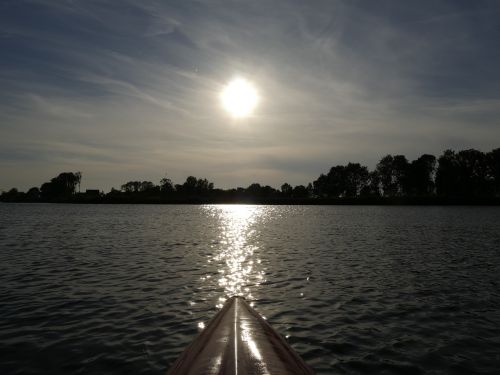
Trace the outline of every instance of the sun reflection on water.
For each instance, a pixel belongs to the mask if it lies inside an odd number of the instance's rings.
[[[258,257],[258,248],[255,241],[255,222],[263,213],[261,207],[249,205],[218,205],[214,206],[206,206],[210,213],[219,219],[219,242],[213,254],[209,257],[208,262],[217,266],[219,288],[223,288],[223,295],[219,297],[217,307],[221,307],[227,298],[237,295],[242,296],[251,301],[253,299],[252,290],[264,280],[264,272],[261,266],[261,261]]]

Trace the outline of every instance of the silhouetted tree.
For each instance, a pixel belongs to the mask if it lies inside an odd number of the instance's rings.
[[[490,178],[490,169],[488,159],[486,155],[478,150],[471,149],[461,151],[457,153],[451,150],[446,150],[439,158],[439,163],[436,175],[436,185],[437,191],[439,196],[462,197],[473,197],[486,196],[494,194],[494,180]]]
[[[307,187],[306,188],[308,193],[308,197],[312,197],[313,195],[313,191],[314,191],[312,183],[308,183]]]
[[[369,182],[369,173],[367,167],[363,166],[358,163],[349,163],[345,166],[339,165],[332,167],[327,175],[321,174],[318,179],[313,182],[312,191],[315,196],[322,197],[336,198],[343,197],[356,197],[360,195],[362,191],[366,190],[365,188]]]
[[[286,183],[284,183],[281,187],[281,192],[283,196],[287,197],[291,197],[293,190],[292,186],[290,184]]]
[[[42,198],[47,200],[62,199],[67,199],[71,197],[75,192],[76,186],[81,178],[81,173],[80,175],[70,172],[65,172],[60,174],[56,177],[52,178],[50,182],[47,182],[41,185],[40,191]]]
[[[213,190],[213,183],[210,182],[205,178],[201,179],[198,179],[196,183],[196,192],[201,194],[206,193],[212,190]]]
[[[327,180],[326,191],[328,197],[332,197],[337,198],[343,196],[345,192],[346,188],[345,171],[345,166],[338,165],[331,168],[327,176]]]
[[[473,197],[486,196],[492,193],[490,186],[492,186],[488,180],[488,168],[486,156],[483,152],[473,149],[459,151],[457,155],[459,169],[460,191],[460,195],[464,196]]]
[[[407,159],[404,155],[395,155],[393,161],[393,165],[395,176],[395,180],[397,184],[397,196],[407,196],[410,189],[409,181],[408,177],[409,173],[410,165]]]
[[[11,188],[10,190],[2,192],[1,197],[0,195],[0,200],[4,202],[11,202],[22,201],[24,200],[24,196],[25,194],[21,192],[19,192],[17,188]]]
[[[357,163],[348,163],[348,165],[344,168],[343,172],[344,176],[343,175],[344,182],[343,184],[345,189],[342,195],[346,197],[357,197],[366,186],[368,183],[369,175],[368,168]]]
[[[446,150],[438,160],[439,164],[436,174],[436,186],[438,195],[442,196],[457,197],[475,197],[492,195],[494,190],[494,181],[488,178],[489,174],[488,161],[485,154],[477,150],[470,149],[468,150],[463,150],[457,153],[451,150]]]
[[[135,193],[139,192],[141,184],[141,182],[139,181],[129,181],[121,186],[121,190],[125,192],[126,193]]]
[[[195,194],[196,190],[197,181],[196,177],[192,176],[188,176],[186,180],[182,186],[180,191],[186,194]]]
[[[381,184],[379,175],[377,171],[371,171],[373,172],[369,172],[367,184],[363,187],[360,193],[361,196],[368,197],[380,197],[381,195],[380,190],[380,186]]]
[[[252,183],[254,184],[249,185],[246,190],[247,192],[248,193],[254,196],[258,196],[260,193],[261,188],[262,190],[262,186],[259,185],[261,184],[256,183]]]
[[[244,195],[248,198],[258,198],[256,199],[271,198],[277,197],[279,196],[279,192],[275,189],[268,185],[262,186],[258,183],[253,183],[246,189]]]
[[[187,196],[194,196],[198,195],[205,196],[212,191],[214,186],[212,182],[209,182],[206,178],[202,179],[198,179],[193,176],[188,176],[184,184],[180,185],[175,185],[176,190],[182,195]]]
[[[160,189],[163,194],[172,194],[175,190],[174,186],[172,182],[169,178],[165,177],[160,180]]]
[[[434,176],[436,161],[435,155],[424,154],[417,159],[411,162],[408,169],[406,195],[419,196],[428,196],[433,194],[435,189]]]
[[[395,156],[389,155],[384,156],[377,165],[376,170],[380,179],[383,195],[388,197],[401,196],[405,195],[408,190],[408,175],[409,163],[404,155],[397,155]]]
[[[40,198],[40,189],[37,187],[31,187],[26,194],[27,199],[31,201],[38,201]]]
[[[157,194],[159,194],[160,190],[160,186],[156,185],[150,181],[129,181],[121,186],[121,190],[128,194],[139,194],[142,196],[151,196]]]
[[[307,188],[305,186],[301,185],[298,185],[293,188],[292,195],[293,198],[297,198],[301,199],[306,198],[309,196],[309,192]]]
[[[438,162],[438,167],[436,173],[436,188],[438,196],[454,196],[458,195],[459,175],[458,168],[459,170],[458,162],[456,154],[453,150],[445,150],[443,154],[439,157]]]
[[[393,170],[393,159],[392,155],[386,155],[381,159],[377,165],[376,170],[377,174],[379,177],[380,183],[384,196],[392,196],[396,195],[397,190],[397,186],[395,180]]]
[[[153,193],[159,191],[159,188],[150,181],[142,181],[140,186],[139,191],[142,193]]]
[[[313,192],[314,196],[321,198],[327,196],[327,183],[328,179],[326,175],[322,174],[321,174],[318,178],[317,180],[313,181]]]

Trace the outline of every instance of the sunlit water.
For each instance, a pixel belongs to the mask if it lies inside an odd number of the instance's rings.
[[[242,206],[236,205],[180,206],[0,205],[0,374],[126,373],[162,374],[230,295],[244,295],[318,373],[411,373],[497,373],[500,363],[500,207],[384,207]]]

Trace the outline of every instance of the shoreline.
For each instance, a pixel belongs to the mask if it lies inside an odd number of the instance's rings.
[[[120,204],[157,204],[161,205],[208,204],[228,204],[267,205],[312,205],[316,206],[321,205],[349,205],[356,206],[360,205],[383,206],[500,206],[500,197],[474,198],[460,198],[456,197],[452,198],[434,197],[401,197],[393,198],[381,197],[351,198],[298,198],[294,199],[284,198],[266,198],[222,199],[204,197],[194,198],[169,198],[147,197],[133,197],[113,198],[105,197],[77,197],[70,199],[48,200],[8,200],[0,201],[0,203],[44,203],[67,204],[107,204],[111,205]]]

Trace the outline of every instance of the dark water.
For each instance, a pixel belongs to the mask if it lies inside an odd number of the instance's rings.
[[[0,374],[125,374],[163,374],[197,332],[199,323],[209,320],[228,294],[244,294],[318,373],[491,374],[500,372],[500,208],[471,207],[156,206],[27,205],[0,205]]]

